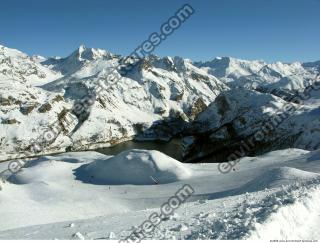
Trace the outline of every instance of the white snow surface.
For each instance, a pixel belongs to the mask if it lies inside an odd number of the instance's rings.
[[[128,150],[130,151],[125,151],[105,161],[97,161],[89,165],[84,169],[87,176],[89,176],[95,183],[106,184],[135,184],[139,185],[160,184],[168,183],[178,181],[184,179],[188,179],[191,175],[191,170],[189,169],[180,162],[158,151],[154,150],[150,151],[146,150]]]
[[[285,239],[319,239],[320,151],[309,152],[297,149],[288,149],[271,152],[260,157],[246,157],[240,160],[229,174],[221,174],[217,168],[217,164],[182,164],[156,151],[136,150],[127,151],[112,157],[93,152],[76,152],[44,157],[31,160],[26,168],[14,175],[8,175],[8,181],[1,184],[0,200],[1,206],[0,239],[124,239],[153,212],[159,212],[161,205],[174,195],[177,190],[187,183],[196,190],[189,200],[178,208],[173,215],[158,225],[151,235],[145,237],[152,239],[262,239],[266,240]],[[177,175],[181,173],[187,177],[180,176],[170,183],[150,185],[150,181],[144,183],[148,172],[157,179],[158,174],[155,165],[159,166],[159,170],[173,172]],[[134,176],[135,170],[139,171],[143,168],[141,179]],[[7,163],[2,163],[0,167],[5,168]],[[133,171],[132,175],[127,174],[129,170]],[[123,170],[127,164],[128,171]]]

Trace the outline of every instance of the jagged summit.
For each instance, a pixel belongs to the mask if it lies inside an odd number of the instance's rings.
[[[113,58],[113,54],[107,51],[102,49],[88,48],[84,45],[80,45],[77,49],[68,56],[64,58],[50,58],[42,63],[43,65],[48,66],[54,70],[60,72],[64,75],[71,75],[80,70],[89,63],[92,63],[93,66],[100,66],[103,62]]]
[[[76,55],[79,60],[80,61],[89,60],[95,60],[101,58],[108,58],[113,55],[111,53],[107,51],[102,49],[88,48],[85,45],[81,44],[78,49],[72,54],[70,55],[76,54]]]

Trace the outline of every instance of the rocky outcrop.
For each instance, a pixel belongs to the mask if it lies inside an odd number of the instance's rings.
[[[193,162],[204,159],[208,159],[212,161],[222,161],[238,159],[244,156],[252,156],[257,155],[277,149],[282,149],[294,147],[304,149],[314,150],[320,147],[320,133],[313,130],[320,127],[320,119],[314,120],[314,115],[319,112],[320,99],[317,105],[312,105],[302,104],[298,105],[294,102],[290,102],[269,94],[265,94],[254,91],[246,90],[230,90],[219,95],[209,107],[198,116],[186,133],[188,135],[182,145],[184,149],[184,158],[186,161]]]

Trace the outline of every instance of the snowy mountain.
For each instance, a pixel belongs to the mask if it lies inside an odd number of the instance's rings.
[[[8,48],[0,45],[0,81],[7,80],[15,80],[35,86],[37,86],[54,80],[60,77],[61,75],[48,68],[47,68],[39,63],[40,57],[30,57],[23,53],[17,50]]]
[[[195,65],[204,69],[209,73],[219,78],[229,78],[230,80],[235,79],[237,79],[243,76],[248,76],[253,74],[259,72],[260,69],[266,65],[267,65],[265,62],[261,61],[248,61],[234,58],[230,57],[217,57],[211,61],[205,62],[201,62],[195,63]]]
[[[212,156],[219,161],[224,161],[230,157],[234,159],[234,151],[238,152],[240,157],[247,155],[257,155],[278,149],[291,148],[299,148],[309,150],[314,150],[320,148],[320,133],[319,106],[320,108],[319,90],[311,90],[310,94],[311,99],[306,93],[300,94],[303,97],[310,98],[305,100],[299,97],[295,98],[302,103],[290,102],[268,93],[263,93],[252,90],[242,89],[232,89],[221,94],[209,106],[206,110],[199,114],[190,129],[188,138],[192,137],[191,142],[186,145],[184,155],[187,158],[200,156],[201,157]]]
[[[215,77],[192,65],[191,61],[177,57],[173,58],[168,57],[160,58],[152,56],[139,61],[137,65],[118,82],[109,89],[102,92],[96,99],[90,110],[90,114],[83,120],[75,119],[76,124],[64,133],[59,134],[57,138],[53,143],[46,147],[44,152],[55,151],[63,151],[68,147],[74,149],[86,149],[101,146],[105,146],[129,139],[138,134],[137,127],[148,129],[154,122],[175,119],[186,121],[192,120],[201,111],[222,91],[229,87]],[[17,93],[13,98],[16,102],[8,107],[3,106],[1,116],[2,121],[1,128],[2,142],[0,146],[2,152],[9,153],[22,152],[26,147],[17,146],[15,141],[19,141],[19,145],[28,143],[29,139],[38,137],[56,120],[63,114],[67,116],[74,116],[71,111],[71,107],[79,100],[97,87],[99,81],[108,74],[111,69],[119,65],[123,57],[98,49],[87,48],[81,46],[67,58],[50,58],[41,63],[33,61],[32,64],[40,69],[58,75],[55,80],[46,80],[41,87],[34,87],[34,83],[31,79],[23,86],[19,86],[24,92],[37,93],[45,93],[46,99],[34,98],[39,104],[35,107],[44,106],[53,107],[55,99],[59,99],[60,105],[39,114],[38,108],[27,114],[19,112],[28,101]],[[155,134],[156,131],[148,131],[142,137],[168,139],[174,134]],[[12,56],[21,63],[25,60],[31,63],[31,59],[17,51],[11,50]],[[8,100],[12,93],[2,91],[2,96],[4,101]],[[12,84],[1,83],[4,88],[10,90],[14,89]],[[15,83],[21,79],[13,77],[5,77]],[[5,124],[7,120],[12,120],[15,116],[16,124]],[[24,132],[13,132],[21,128]],[[42,117],[40,122],[38,115]]]
[[[202,122],[198,115],[202,112],[210,114],[210,130],[224,127],[234,118],[248,120],[244,129],[233,125],[235,130],[234,139],[238,140],[244,134],[248,135],[254,131],[249,128],[262,122],[265,115],[274,111],[274,107],[285,105],[297,92],[301,92],[318,75],[318,62],[301,64],[297,63],[287,64],[278,62],[271,64],[260,61],[248,61],[227,57],[217,58],[210,62],[194,63],[190,60],[179,57],[164,57],[150,56],[136,62],[133,68],[128,72],[124,73],[116,69],[127,58],[101,49],[87,48],[82,45],[66,58],[44,58],[40,56],[29,57],[22,52],[1,46],[0,51],[0,84],[1,88],[0,133],[0,144],[1,156],[3,160],[23,153],[30,148],[30,140],[39,140],[47,130],[57,124],[61,128],[57,133],[55,139],[46,144],[40,153],[46,153],[70,150],[83,150],[106,146],[132,139],[147,140],[153,139],[168,140],[175,135],[201,137],[206,126],[199,128],[193,125]],[[275,137],[289,137],[298,136],[306,120],[308,129],[293,142],[287,143],[286,147],[292,146],[306,149],[319,142],[316,135],[319,124],[315,120],[309,121],[317,112],[318,103],[314,102],[312,106],[305,106],[287,121],[288,124],[298,117],[302,117],[296,125],[286,125]],[[103,79],[104,87],[84,115],[75,114],[74,109],[78,101],[92,93],[100,84]],[[220,123],[216,121],[220,116],[212,112],[222,99],[233,99],[238,105],[230,107],[230,117],[222,115]],[[115,72],[122,78],[113,85],[107,79],[108,73]],[[248,112],[240,117],[238,112],[246,109],[252,109],[256,112]],[[72,120],[71,124],[65,124],[67,119]]]
[[[230,85],[255,89],[264,90],[270,92],[276,90],[280,90],[289,92],[303,89],[318,73],[319,62],[309,63],[301,63],[297,62],[293,63],[284,63],[278,62],[269,64],[262,61],[250,61],[227,57],[221,57],[208,62],[199,62],[194,64],[209,73],[230,84]]]
[[[105,60],[112,59],[113,55],[104,50],[91,48],[87,48],[83,45],[82,45],[69,56],[65,58],[50,58],[42,62],[43,65],[48,66],[52,69],[65,75],[70,75],[78,71],[85,66],[88,65],[94,66],[100,63],[94,61],[101,60]],[[81,77],[86,76],[83,73]],[[90,62],[94,62],[91,65]],[[89,72],[87,76],[90,76]],[[89,71],[88,69],[87,67],[87,71]]]
[[[177,190],[187,185],[192,186],[192,192],[183,204],[169,215],[161,215],[159,224],[151,233],[141,237],[147,239],[266,239],[319,239],[320,124],[320,62],[287,64],[279,62],[270,64],[260,61],[248,61],[227,57],[217,58],[212,61],[198,63],[179,57],[164,57],[150,56],[134,62],[130,69],[124,61],[126,57],[113,54],[105,50],[89,48],[82,45],[66,58],[34,56],[30,57],[20,51],[0,46],[0,160],[4,160],[0,165],[0,239],[124,239],[132,234],[150,215],[159,211],[161,206],[177,194]],[[127,150],[113,156],[90,151],[78,151],[106,147],[128,140],[168,140],[180,137],[183,150],[184,162],[202,162],[197,164],[183,163],[158,151],[148,150]],[[38,158],[26,158],[24,167],[14,174],[9,169],[16,157],[29,157],[34,155]],[[75,108],[87,97],[92,98],[84,112],[78,113]],[[122,78],[115,82],[108,78],[111,72]],[[123,73],[119,66],[129,70]],[[224,163],[203,163],[220,161]]]

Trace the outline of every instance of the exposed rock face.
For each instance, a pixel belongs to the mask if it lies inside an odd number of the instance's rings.
[[[195,161],[205,158],[210,158],[214,161],[220,161],[233,160],[245,156],[256,155],[276,149],[281,149],[294,147],[313,150],[319,148],[320,142],[319,131],[320,126],[319,111],[320,100],[313,101],[311,105],[306,99],[304,104],[297,104],[293,102],[286,101],[270,94],[261,93],[254,91],[237,89],[228,91],[219,95],[214,102],[210,104],[208,108],[197,117],[189,132],[193,139],[188,145],[184,145],[184,156],[187,161]],[[314,88],[312,92],[318,92]]]
[[[10,124],[8,125],[13,124],[21,123],[19,122],[15,119],[7,119],[5,120],[4,120],[0,123],[5,124]]]
[[[196,116],[207,108],[207,106],[203,100],[204,99],[200,98],[196,100],[196,101],[191,108],[190,115],[189,117],[192,119],[194,119]]]
[[[43,104],[38,110],[38,112],[43,113],[45,113],[51,110],[52,108],[51,104],[47,103]]]
[[[32,105],[34,104],[28,104],[20,106],[20,111],[23,115],[27,115],[31,113],[35,108],[37,106],[36,104]]]

